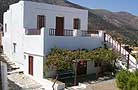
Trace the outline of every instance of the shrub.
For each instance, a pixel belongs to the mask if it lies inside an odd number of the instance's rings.
[[[130,72],[128,71],[123,70],[119,72],[116,77],[117,80],[116,81],[118,87],[123,90],[127,90],[127,86],[126,86],[128,81],[130,77]]]
[[[100,48],[93,50],[80,49],[71,51],[72,50],[62,49],[56,48],[52,48],[50,54],[45,57],[44,68],[45,66],[44,73],[46,70],[50,70],[55,69],[61,71],[72,70],[73,68],[72,66],[73,60],[79,59],[86,60],[91,60],[100,61],[101,63],[104,62],[102,63],[112,64],[113,61],[116,60],[117,56],[112,50],[104,49],[105,48]]]
[[[118,87],[122,90],[138,90],[138,71],[136,71],[132,73],[131,73],[128,71],[123,70],[121,71],[116,75],[116,80],[117,78],[116,82]]]
[[[138,90],[138,76],[131,76],[128,81],[127,84],[127,90]]]

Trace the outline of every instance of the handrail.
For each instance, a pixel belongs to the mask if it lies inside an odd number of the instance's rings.
[[[130,54],[129,53],[129,52],[122,47],[120,43],[116,40],[113,39],[111,35],[107,34],[105,34],[105,41],[111,44],[112,47],[122,54],[127,58],[126,54],[127,56],[128,54],[132,57],[133,57],[134,60],[137,60]],[[137,64],[138,63],[136,63],[132,60],[129,58],[129,62],[130,60],[129,65],[131,61],[131,66],[136,66],[135,68],[137,68]],[[124,53],[125,51],[125,55]],[[118,49],[118,47],[119,47],[119,48]],[[134,65],[132,65],[132,64],[133,64]]]
[[[69,29],[64,29],[63,34],[63,36],[73,36],[73,30]],[[52,28],[49,28],[49,35],[52,36],[59,36],[57,35],[56,34],[56,29]]]

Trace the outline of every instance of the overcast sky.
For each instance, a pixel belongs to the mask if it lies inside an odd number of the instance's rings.
[[[80,4],[80,5],[88,7],[92,9],[105,9],[116,12],[121,11],[126,11],[138,16],[138,0],[67,0],[70,1],[74,3]]]

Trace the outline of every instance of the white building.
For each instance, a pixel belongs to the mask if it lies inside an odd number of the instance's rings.
[[[103,45],[104,40],[106,40],[109,44],[123,55],[129,55],[130,60],[129,64],[135,67],[137,67],[136,60],[133,56],[128,53],[122,46],[109,35],[108,34],[104,35],[104,31],[99,31],[94,34],[88,32],[88,11],[86,10],[77,9],[68,7],[59,6],[46,4],[47,3],[40,3],[28,1],[20,1],[17,3],[9,6],[9,10],[6,10],[8,11],[4,13],[4,27],[3,25],[4,36],[2,37],[2,41],[4,53],[9,59],[13,61],[20,66],[20,67],[24,72],[27,75],[32,75],[39,82],[49,90],[53,90],[52,89],[53,82],[51,82],[43,78],[44,74],[44,65],[43,65],[45,58],[45,56],[49,54],[50,50],[55,47],[60,48],[73,50],[80,49],[94,49],[100,47],[104,46]],[[86,74],[96,73],[97,69],[94,65],[94,63],[92,62],[87,62],[86,70]],[[63,84],[59,84],[61,85],[56,84],[56,90],[61,89],[66,85]]]
[[[35,77],[43,78],[43,66],[44,56],[48,54],[51,49],[55,47],[60,48],[64,48],[72,50],[81,49],[85,48],[86,49],[92,49],[100,47],[102,47],[102,43],[104,40],[104,32],[100,31],[96,34],[90,34],[87,32],[88,28],[88,11],[84,10],[67,7],[52,5],[47,4],[28,1],[19,1],[18,3],[11,5],[10,6],[8,11],[4,13],[4,35],[2,39],[3,43],[4,54],[6,54],[10,59],[15,61],[24,71],[27,74],[33,75]],[[90,63],[86,64],[88,65],[87,74],[91,73],[96,70]]]

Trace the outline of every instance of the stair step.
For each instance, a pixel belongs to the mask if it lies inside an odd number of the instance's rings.
[[[9,75],[17,73],[23,73],[23,71],[19,69],[15,70],[14,70],[10,72],[8,72],[8,76]]]

